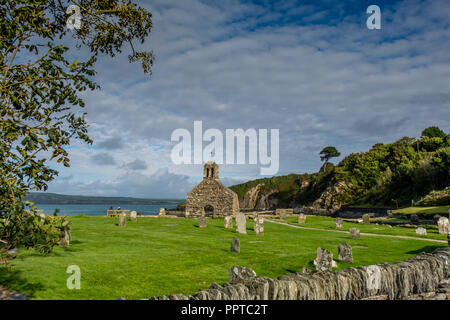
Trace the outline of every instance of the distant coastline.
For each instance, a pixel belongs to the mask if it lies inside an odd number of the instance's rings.
[[[26,197],[25,200],[30,201],[36,204],[84,204],[107,205],[125,204],[134,205],[154,205],[159,204],[176,205],[186,200],[182,199],[147,199],[127,197],[105,197],[91,196],[69,195],[64,195],[53,193],[30,192]]]

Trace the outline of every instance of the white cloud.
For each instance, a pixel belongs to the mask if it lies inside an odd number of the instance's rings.
[[[221,2],[159,0],[143,3],[153,11],[155,28],[144,47],[154,49],[157,57],[151,79],[145,77],[137,65],[129,65],[125,53],[122,57],[99,59],[97,79],[102,86],[102,91],[86,94],[88,118],[94,143],[93,148],[79,145],[71,151],[72,167],[61,171],[62,176],[74,175],[71,181],[58,180],[50,186],[55,190],[64,183],[64,191],[88,194],[92,191],[106,195],[124,195],[153,197],[176,194],[184,197],[185,185],[202,178],[202,166],[174,166],[170,160],[170,135],[177,127],[192,130],[194,120],[203,120],[204,130],[208,128],[280,128],[280,173],[316,171],[321,165],[318,153],[323,146],[336,145],[343,155],[368,149],[376,142],[390,142],[405,135],[418,136],[425,126],[437,125],[448,132],[450,115],[449,98],[450,58],[448,54],[450,47],[449,21],[450,5],[447,1],[404,1],[382,9],[383,18],[382,31],[370,31],[365,28],[364,15],[346,16],[343,3],[335,2],[320,6],[315,3],[294,7],[289,2],[275,5],[270,9],[237,1]],[[257,166],[224,166],[220,171],[224,180],[258,178]],[[94,160],[106,156],[106,150],[117,165],[102,165]],[[314,16],[314,25],[305,20],[289,22],[289,16]],[[125,165],[142,161],[138,175]],[[184,186],[167,187],[173,183],[182,181]]]

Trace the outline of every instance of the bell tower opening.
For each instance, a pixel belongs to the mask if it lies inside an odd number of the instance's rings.
[[[218,165],[215,162],[209,161],[205,163],[204,168],[204,179],[219,179],[219,169]]]

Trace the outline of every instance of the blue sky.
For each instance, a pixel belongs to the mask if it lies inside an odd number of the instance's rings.
[[[450,132],[450,34],[449,30],[450,2],[446,0],[372,1],[248,1],[151,0],[138,2],[153,13],[154,28],[143,48],[154,50],[156,58],[152,77],[145,76],[137,65],[129,65],[126,54],[115,58],[101,57],[98,62],[96,79],[102,87],[101,91],[87,93],[85,97],[93,147],[77,144],[71,150],[71,168],[60,168],[60,176],[49,185],[49,191],[67,194],[149,197],[182,197],[201,178],[202,168],[198,165],[174,165],[170,158],[172,130],[186,128],[192,132],[193,121],[202,119],[204,129],[280,128],[280,174],[314,172],[322,166],[318,153],[326,145],[335,145],[345,157],[348,153],[365,151],[378,142],[388,143],[404,136],[418,137],[423,128],[434,124]],[[221,167],[221,180],[228,185],[261,177],[258,165],[227,165]],[[366,29],[367,7],[373,3],[381,8],[382,30]]]

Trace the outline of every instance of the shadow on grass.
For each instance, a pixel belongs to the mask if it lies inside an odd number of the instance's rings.
[[[30,298],[32,298],[35,292],[39,290],[43,290],[44,286],[38,282],[32,283],[26,280],[23,276],[23,273],[24,272],[12,269],[15,267],[9,268],[0,266],[0,284],[8,290],[16,292],[22,294],[26,295]]]
[[[65,252],[63,253],[78,252],[83,251],[83,249],[78,249],[73,247],[71,243],[71,246],[67,247],[61,247],[61,249]],[[56,253],[55,255],[57,256],[61,256],[61,254]]]
[[[430,253],[434,251],[435,249],[443,247],[444,246],[426,246],[420,249],[407,252],[407,254],[419,254],[423,252]]]

